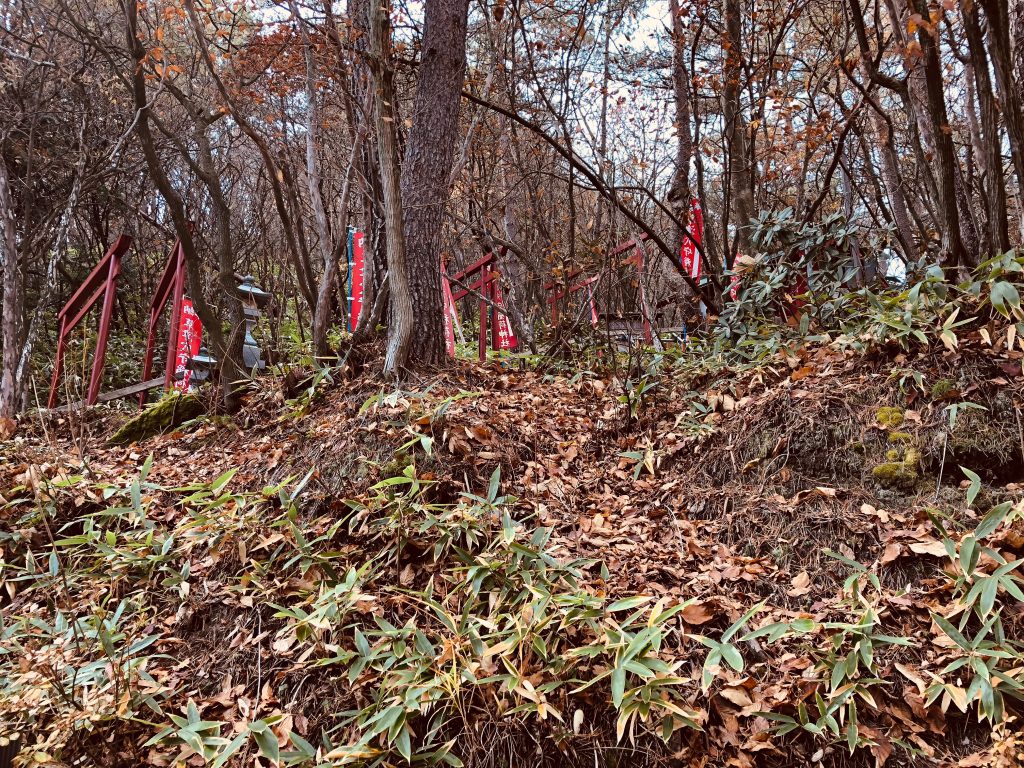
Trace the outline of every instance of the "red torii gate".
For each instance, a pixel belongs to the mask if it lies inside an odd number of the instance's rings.
[[[48,408],[55,408],[58,388],[62,372],[67,338],[100,297],[104,298],[101,313],[97,343],[85,402],[89,405],[96,404],[101,384],[106,347],[113,310],[117,281],[120,271],[122,258],[132,244],[132,237],[122,233],[58,314],[59,327],[57,348],[48,400]]]
[[[156,329],[161,315],[168,300],[172,300],[168,347],[164,380],[164,388],[170,388],[175,370],[176,346],[181,322],[185,280],[187,276],[187,267],[184,251],[180,239],[176,239],[161,277],[150,303],[147,339],[143,362],[143,381],[148,381],[152,368]],[[146,390],[139,393],[140,408],[145,402]]]
[[[185,280],[187,273],[183,249],[180,240],[176,239],[155,292],[150,302],[148,334],[141,382],[110,393],[100,394],[105,357],[122,258],[131,246],[132,238],[122,233],[58,314],[59,325],[58,341],[47,405],[52,410],[56,405],[67,340],[70,335],[100,297],[104,297],[89,385],[84,404],[93,406],[100,400],[110,400],[138,393],[140,407],[145,403],[145,392],[162,384],[168,388],[172,383],[175,366],[176,344],[182,313]],[[156,330],[163,309],[170,298],[172,305],[167,360],[164,378],[148,379],[151,373]]]
[[[597,325],[597,315],[591,286],[600,280],[608,270],[603,270],[597,274],[574,283],[574,279],[583,273],[581,269],[573,269],[562,282],[552,281],[545,284],[545,290],[551,294],[546,301],[551,307],[552,324],[557,325],[559,317],[559,302],[564,298],[587,287],[589,294],[588,300],[590,304],[592,325]],[[606,254],[610,259],[634,249],[634,254],[626,259],[620,264],[632,264],[636,269],[639,283],[640,301],[640,308],[643,325],[644,342],[649,345],[653,344],[653,332],[644,291],[642,276],[645,252],[645,244],[649,236],[644,233],[617,246]]]
[[[488,315],[490,315],[491,334],[491,348],[496,351],[502,348],[499,333],[500,324],[498,307],[501,303],[498,281],[500,274],[496,269],[496,257],[492,250],[465,269],[449,277],[450,281],[456,284],[457,289],[452,294],[452,300],[457,301],[470,295],[475,291],[479,296],[479,311],[480,323],[478,341],[478,356],[480,361],[485,361],[488,342]],[[500,252],[504,256],[507,250],[503,247]],[[469,281],[473,275],[478,275],[475,280]]]

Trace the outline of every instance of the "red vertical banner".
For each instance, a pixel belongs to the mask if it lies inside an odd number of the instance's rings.
[[[175,377],[172,385],[174,389],[184,392],[189,391],[191,372],[186,367],[188,360],[198,354],[201,345],[202,323],[194,308],[190,299],[183,297],[181,307],[181,317],[179,325],[175,357]]]
[[[737,273],[730,276],[730,282],[729,293],[733,301],[737,300],[739,295],[740,277]]]
[[[696,198],[692,198],[688,229],[691,237],[684,236],[681,248],[681,264],[684,271],[694,280],[698,280],[701,274],[701,260],[697,246],[702,244],[704,225],[702,210],[699,202]]]
[[[362,308],[364,289],[364,234],[356,230],[352,230],[350,238],[350,254],[349,267],[350,271],[349,296],[350,307],[349,318],[349,330],[354,331]]]
[[[500,311],[496,313],[497,317],[495,327],[491,332],[497,334],[497,343],[496,348],[500,350],[515,350],[518,346],[518,341],[507,315]],[[504,309],[504,305],[502,293],[498,282],[496,278],[493,283],[493,300],[496,307]]]
[[[458,321],[457,312],[444,262],[442,259],[441,267],[444,313],[443,323],[445,336],[446,350],[449,357],[455,357],[456,353],[455,332],[455,325]]]

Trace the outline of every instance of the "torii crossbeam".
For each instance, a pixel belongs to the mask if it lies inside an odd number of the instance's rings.
[[[67,340],[71,333],[102,295],[103,299],[97,342],[90,379],[85,402],[89,405],[96,404],[102,382],[105,354],[116,293],[117,279],[120,273],[121,259],[131,246],[132,238],[122,233],[113,244],[79,288],[58,314],[59,330],[57,347],[47,406],[52,409],[56,404]]]

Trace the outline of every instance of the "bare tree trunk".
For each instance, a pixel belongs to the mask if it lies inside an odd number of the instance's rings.
[[[81,192],[86,167],[87,151],[85,140],[85,121],[83,121],[79,135],[79,157],[77,162],[71,191],[57,226],[54,241],[44,277],[44,282],[31,319],[25,332],[15,378],[17,404],[22,406],[27,394],[28,378],[30,374],[31,356],[40,332],[46,318],[46,314],[57,287],[58,269],[68,250],[68,234]]]
[[[961,234],[957,195],[956,170],[956,159],[946,107],[937,27],[931,30],[920,25],[917,37],[923,53],[923,65],[928,103],[928,109],[931,119],[939,176],[940,198],[938,202],[942,224],[942,259],[944,266],[958,268],[968,264],[968,256]],[[927,0],[914,0],[916,12],[924,19],[930,18]]]
[[[1016,78],[1011,78],[1011,82],[1016,82],[1017,98],[1019,102],[1024,103],[1024,0],[1014,0],[1012,17],[1010,21],[1012,41],[1012,55],[1011,59],[1015,65]],[[1024,181],[1019,182],[1024,186]]]
[[[1024,53],[1024,0],[1018,0],[1015,10],[1015,50],[1010,38],[1009,31],[1010,21],[1005,0],[981,0],[987,22],[988,40],[1003,119],[1008,134],[1012,160],[1018,183],[1019,194],[1024,193],[1024,78],[1024,62],[1020,61]]]
[[[324,254],[324,268],[319,286],[317,306],[314,313],[312,333],[313,353],[318,357],[327,357],[330,353],[327,338],[327,333],[330,322],[330,297],[338,278],[339,266],[339,256],[335,250]],[[356,159],[361,143],[361,135],[357,133],[350,157],[345,169],[343,186],[339,203],[341,219],[338,229],[343,239],[343,243],[347,243],[348,213],[353,171]]]
[[[904,192],[897,156],[893,148],[890,128],[884,117],[872,110],[872,117],[876,134],[879,139],[879,153],[881,164],[881,175],[896,226],[896,233],[905,258],[909,260],[915,259],[918,253],[915,243],[906,196]]]
[[[289,0],[289,5],[302,41],[305,63],[306,121],[305,151],[307,188],[313,210],[318,249],[322,265],[321,277],[313,310],[312,339],[313,352],[316,357],[327,357],[330,352],[327,341],[327,332],[331,317],[331,298],[338,275],[339,249],[332,234],[326,208],[320,188],[322,180],[317,154],[320,122],[316,84],[316,70],[315,51],[295,0]],[[346,168],[341,201],[342,222],[338,232],[338,239],[342,242],[346,241],[348,204],[351,172],[359,142],[357,132],[353,140],[353,152]]]
[[[1010,25],[1012,29],[1011,54],[1009,58],[1014,64],[1013,75],[1000,89],[1000,100],[1004,114],[1011,106],[1011,101],[1019,106],[1024,105],[1024,0],[1015,0]],[[1018,186],[1018,193],[1016,197],[1018,212],[1018,221],[1020,240],[1024,241],[1024,202],[1024,149],[1018,143],[1024,136],[1024,127],[1017,127],[1020,136],[1015,136],[1009,128],[1012,158]],[[1012,89],[1014,82],[1016,86],[1014,95],[1002,93],[1008,85]],[[1006,67],[1008,57],[1002,57],[1001,67]]]
[[[942,227],[934,210],[939,198],[938,186],[931,165],[926,156],[925,147],[933,154],[932,129],[928,117],[926,89],[922,68],[905,59],[904,68],[907,74],[906,81],[897,90],[909,119],[907,125],[911,147],[915,160],[916,179],[907,179],[911,183],[923,188],[924,194],[918,196],[917,208],[910,199],[911,210],[920,212],[922,208],[932,226],[937,231]],[[911,43],[912,37],[906,32],[911,11],[908,7],[908,0],[886,0],[892,31],[899,45],[905,47]],[[928,232],[928,227],[923,227],[922,237]],[[877,76],[877,69],[872,76]]]
[[[999,124],[1000,119],[979,17],[978,7],[976,3],[961,9],[970,52],[973,72],[981,115],[981,137],[979,157],[984,176],[984,187],[987,204],[985,209],[988,241],[986,245],[989,256],[1009,250],[1010,246],[1008,229],[1007,201],[1005,188]],[[974,105],[969,103],[970,114],[974,114]]]
[[[966,119],[969,140],[966,144],[965,175],[968,194],[972,200],[977,193],[980,203],[979,209],[985,213],[988,205],[986,186],[987,174],[987,155],[982,137],[982,130],[978,114],[976,92],[976,76],[974,64],[969,58],[964,65],[964,85],[961,108]],[[991,214],[980,216],[979,224],[980,252],[988,253],[992,252],[992,229]]]
[[[667,198],[673,213],[680,221],[689,223],[690,202],[692,196],[689,179],[689,172],[693,149],[691,130],[691,114],[689,74],[686,67],[684,38],[678,0],[669,0],[673,50],[672,63],[674,100],[675,104],[676,151],[675,168]],[[684,235],[682,231],[677,231],[671,245],[678,253],[682,247]]]
[[[6,163],[0,156],[0,256],[2,256],[3,279],[2,347],[3,357],[0,372],[0,417],[13,418],[18,409],[16,375],[24,299],[20,276],[13,203]]]
[[[904,259],[913,260],[917,255],[910,215],[913,210],[908,203],[894,145],[893,128],[892,122],[888,115],[884,114],[876,101],[871,104],[872,125],[878,140],[878,151],[881,166],[880,175],[885,188]],[[910,104],[909,90],[906,83],[880,73],[869,42],[862,9],[859,0],[849,0],[850,16],[861,53],[861,65],[867,77],[872,81],[898,94],[909,107]],[[873,165],[866,143],[862,147],[865,160],[869,167]],[[911,139],[919,151],[920,145],[915,134]],[[896,9],[890,4],[890,13],[895,17]],[[900,30],[898,39],[905,44]]]
[[[741,100],[741,79],[743,68],[741,0],[724,0],[725,34],[723,41],[725,60],[724,66],[723,115],[729,162],[727,183],[731,202],[731,219],[736,230],[736,240],[738,251],[748,255],[750,250],[750,222],[754,215],[753,182],[752,162],[749,156],[747,140],[747,123],[743,114]],[[731,263],[731,256],[737,250],[729,247],[726,243],[726,259]]]
[[[245,376],[232,349],[240,351],[239,344],[232,344],[230,349],[222,331],[220,321],[211,309],[205,298],[201,278],[201,264],[183,199],[171,182],[157,153],[150,123],[151,118],[143,64],[147,52],[138,35],[138,6],[134,3],[126,3],[123,7],[126,24],[126,41],[131,57],[130,85],[136,114],[135,130],[150,177],[166,204],[182,247],[188,267],[189,294],[205,329],[209,332],[212,347],[225,363],[222,375],[224,402],[230,410],[237,404],[233,384]]]
[[[852,180],[846,164],[842,162],[841,170],[843,209],[847,222],[853,222],[855,208],[855,195]],[[855,285],[860,286],[865,285],[868,281],[868,276],[863,261],[858,237],[854,234],[850,239],[850,251],[853,263],[856,270]]]
[[[412,339],[414,319],[412,299],[406,265],[402,202],[399,180],[398,154],[395,119],[395,92],[391,53],[390,1],[370,0],[368,5],[370,36],[370,56],[375,88],[374,114],[383,196],[386,234],[388,243],[387,258],[390,301],[387,348],[383,371],[385,375],[394,376],[406,364]]]
[[[258,132],[240,109],[216,68],[204,27],[196,12],[194,0],[184,0],[184,4],[204,62],[225,104],[239,129],[254,143],[267,170],[269,183],[296,274],[298,285],[308,306],[315,310],[316,295],[310,266],[296,238],[296,228],[289,214],[283,187],[284,171],[276,162],[265,138]]]
[[[468,0],[426,0],[422,52],[412,116],[401,176],[401,194],[403,209],[403,228],[414,318],[412,357],[419,364],[440,365],[446,358],[443,324],[443,303],[440,272],[440,247],[441,229],[449,194],[453,154],[457,142],[460,99],[465,72]]]
[[[381,312],[384,302],[377,300],[378,293],[385,290],[387,238],[383,224],[384,208],[377,140],[372,126],[374,94],[373,75],[368,63],[370,31],[369,24],[370,2],[376,0],[349,0],[348,13],[352,27],[350,35],[353,54],[350,79],[353,135],[361,132],[364,137],[356,157],[355,176],[361,181],[362,223],[364,229],[364,270],[362,310],[360,316],[351,318],[354,343],[360,343],[373,334],[381,318]],[[339,38],[337,42],[339,52],[349,45],[347,40],[343,43]],[[329,8],[331,0],[325,0],[324,7]]]

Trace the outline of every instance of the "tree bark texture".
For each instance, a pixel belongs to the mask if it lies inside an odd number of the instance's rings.
[[[449,194],[449,186],[454,150],[457,143],[460,99],[465,73],[468,0],[426,0],[421,60],[401,178],[401,194],[403,210],[403,231],[414,318],[412,358],[418,364],[437,365],[446,360],[443,326],[443,303],[440,272],[441,229]]]
[[[970,51],[980,113],[981,130],[980,163],[983,170],[985,195],[987,202],[985,212],[987,223],[986,255],[990,256],[1007,251],[1010,247],[1008,228],[1007,201],[1004,181],[1001,139],[999,128],[1000,119],[980,22],[977,2],[968,7],[961,8]]]
[[[923,55],[922,65],[925,81],[928,111],[931,120],[939,180],[939,198],[938,203],[942,228],[942,258],[944,266],[960,267],[968,263],[967,253],[961,236],[959,212],[957,202],[956,159],[946,107],[943,86],[942,68],[938,43],[938,28],[930,29],[923,25],[918,28],[917,36]],[[915,10],[924,20],[929,18],[928,0],[914,0]]]
[[[674,215],[681,221],[689,223],[690,201],[692,196],[689,177],[690,164],[693,153],[693,147],[691,130],[690,77],[686,67],[685,55],[686,50],[678,0],[670,0],[671,28],[673,52],[672,61],[672,76],[675,107],[676,151],[675,168],[667,198]],[[682,247],[684,235],[682,231],[677,231],[672,246],[678,253]]]
[[[2,368],[0,372],[0,417],[12,418],[18,410],[16,377],[23,309],[22,285],[20,275],[13,202],[6,163],[0,156],[0,253],[3,271],[2,352]]]
[[[371,0],[368,4],[370,36],[370,52],[375,90],[373,111],[383,196],[385,229],[388,243],[387,253],[388,283],[390,297],[387,347],[383,371],[385,375],[396,376],[406,364],[412,339],[414,319],[412,299],[409,286],[403,230],[403,202],[400,193],[395,110],[396,97],[391,52],[390,3],[385,0]]]
[[[723,50],[725,54],[723,98],[723,115],[728,152],[728,188],[732,222],[736,231],[736,248],[727,248],[726,258],[731,268],[733,254],[737,252],[749,254],[750,246],[750,222],[754,215],[753,178],[751,159],[748,152],[747,123],[743,113],[741,101],[742,64],[743,58],[741,0],[724,0],[725,34],[723,41]]]
[[[1013,164],[1019,187],[1024,186],[1024,78],[1024,63],[1020,60],[1024,53],[1024,0],[1018,0],[1015,10],[1014,30],[1018,35],[1015,41],[1011,42],[1009,29],[1010,21],[1005,0],[981,0],[987,22],[989,49],[991,55],[1000,105],[1009,140]]]

